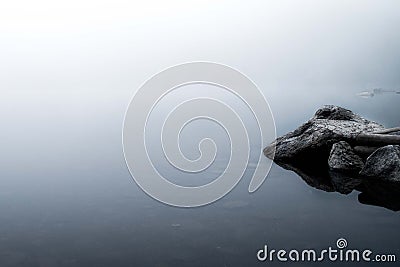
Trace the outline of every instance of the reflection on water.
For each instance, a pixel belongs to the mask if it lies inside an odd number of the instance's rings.
[[[294,171],[297,174],[311,187],[328,192],[338,192],[342,194],[350,194],[354,190],[360,192],[358,199],[360,203],[384,207],[391,210],[396,211],[400,210],[400,183],[358,177],[354,175],[338,172],[328,170],[328,166],[320,165],[307,166],[303,164],[300,166],[289,164],[280,164],[283,168]]]

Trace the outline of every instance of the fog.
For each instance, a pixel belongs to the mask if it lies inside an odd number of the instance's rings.
[[[235,1],[201,2],[189,3],[182,1],[141,3],[132,1],[70,1],[64,4],[57,4],[50,1],[15,1],[2,4],[0,11],[0,86],[1,90],[0,105],[2,129],[1,136],[3,164],[10,166],[8,162],[24,162],[24,157],[43,157],[56,160],[50,153],[69,153],[73,146],[67,144],[80,138],[84,142],[93,142],[92,133],[117,141],[125,110],[133,94],[143,82],[156,73],[172,65],[197,60],[213,61],[234,67],[250,77],[264,93],[271,106],[280,135],[309,117],[323,104],[339,104],[390,126],[399,125],[399,97],[388,95],[371,99],[356,98],[356,93],[376,87],[395,89],[400,87],[400,30],[399,2],[395,1],[256,1],[249,3]]]
[[[104,219],[98,226],[98,236],[113,223],[131,225],[131,218],[120,214],[130,214],[133,204],[136,212],[142,212],[166,216],[156,220],[152,217],[139,222],[161,229],[158,223],[169,221],[163,206],[156,206],[157,212],[141,209],[155,206],[154,201],[138,189],[131,179],[124,163],[121,140],[123,118],[127,107],[136,90],[149,78],[164,69],[177,64],[194,61],[212,61],[230,66],[249,76],[264,94],[270,105],[275,119],[278,135],[293,129],[313,115],[316,109],[325,104],[341,105],[389,127],[400,126],[400,95],[386,94],[367,99],[358,97],[357,93],[379,87],[388,90],[399,90],[400,86],[400,1],[145,1],[70,1],[60,4],[53,1],[26,1],[8,1],[0,5],[0,152],[0,201],[2,233],[8,233],[8,240],[18,243],[22,234],[31,232],[31,222],[34,231],[47,224],[81,216],[83,221],[76,220],[76,225],[90,225],[90,217]],[[321,197],[318,193],[310,194],[300,181],[292,188],[287,179],[282,179],[288,187],[284,191],[294,199],[281,200],[285,207],[278,212],[277,217],[282,215],[290,228],[292,218],[284,210],[302,215],[301,220],[311,220],[290,204],[304,200],[312,206]],[[281,196],[272,181],[267,189],[271,201]],[[219,129],[198,124],[194,130],[224,132]],[[359,217],[352,217],[353,229],[361,235],[364,228],[357,230]],[[370,218],[369,209],[360,209],[360,218]],[[316,219],[316,237],[322,232]],[[336,207],[336,202],[326,197],[332,208]],[[62,238],[68,238],[68,231],[64,229]],[[315,214],[324,208],[314,207]],[[381,235],[382,243],[387,241],[385,236]],[[153,230],[147,228],[142,231],[147,233]],[[326,218],[336,218],[333,213]],[[184,148],[188,155],[192,152]],[[293,234],[301,232],[298,228]]]

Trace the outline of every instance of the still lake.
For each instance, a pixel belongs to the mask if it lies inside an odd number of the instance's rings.
[[[346,196],[336,192],[325,192],[309,186],[297,175],[274,164],[270,173],[261,188],[253,194],[249,194],[247,189],[255,162],[250,162],[248,171],[235,189],[222,199],[204,207],[187,209],[170,207],[154,200],[139,189],[132,179],[126,167],[122,151],[121,138],[121,128],[124,111],[133,92],[116,93],[111,99],[108,94],[98,95],[93,99],[72,92],[64,93],[62,104],[53,102],[59,95],[51,92],[22,98],[17,94],[7,96],[11,102],[19,99],[21,106],[25,105],[25,109],[15,112],[4,122],[3,141],[3,151],[8,156],[2,156],[0,199],[0,266],[167,266],[274,266],[277,262],[257,262],[256,252],[265,245],[275,249],[304,249],[311,248],[319,250],[335,245],[338,238],[347,238],[349,248],[369,249],[376,253],[400,255],[400,214],[382,207],[360,204],[356,190]],[[270,104],[276,120],[278,136],[293,129],[311,117],[317,108],[324,104],[337,104],[353,110],[360,114],[390,127],[399,125],[398,112],[399,95],[383,95],[364,100],[354,95],[358,90],[345,90],[339,95],[307,98],[288,108],[283,101],[273,98]],[[213,172],[223,171],[226,158],[222,157],[213,168]],[[3,111],[13,111],[12,106],[2,105]],[[174,178],[178,180],[186,180],[183,174]],[[343,265],[337,261],[334,266]]]

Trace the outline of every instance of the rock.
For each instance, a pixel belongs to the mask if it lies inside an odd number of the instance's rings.
[[[370,146],[355,146],[354,145],[353,150],[356,154],[361,156],[364,160],[365,159],[370,155],[376,150],[380,147]]]
[[[367,158],[364,168],[361,170],[360,174],[367,177],[378,178],[389,181],[400,182],[400,146],[396,145],[388,145],[378,149]]]
[[[346,141],[350,142],[357,136],[362,133],[368,133],[383,130],[383,126],[375,122],[365,119],[349,110],[337,106],[327,105],[317,111],[314,116],[307,122],[292,132],[278,138],[271,144],[265,148],[263,152],[267,157],[272,158],[277,162],[288,162],[321,159],[327,161],[332,145],[340,141]],[[275,147],[275,155],[273,152]]]
[[[360,192],[359,199],[360,203],[384,207],[396,211],[400,211],[400,127],[385,129],[382,125],[364,118],[346,109],[335,106],[325,106],[319,109],[311,119],[292,132],[278,138],[263,150],[264,154],[280,166],[296,173],[310,186],[328,192],[338,192],[344,194],[348,194],[355,190]]]
[[[328,161],[329,168],[336,171],[351,172],[358,172],[365,166],[361,157],[355,154],[352,148],[348,143],[344,141],[340,141],[340,142],[333,144]]]

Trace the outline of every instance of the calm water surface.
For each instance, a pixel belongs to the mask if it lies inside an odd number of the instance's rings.
[[[400,30],[399,1],[254,1],[215,1],[198,5],[184,1],[118,1],[71,1],[61,4],[45,1],[7,1],[0,10],[0,210],[0,267],[87,267],[208,266],[212,267],[275,266],[277,262],[257,262],[256,254],[265,244],[274,249],[324,249],[335,244],[339,237],[347,238],[349,248],[370,249],[375,253],[394,254],[400,259],[400,213],[382,207],[360,204],[357,191],[347,195],[322,191],[309,186],[296,174],[274,165],[263,185],[253,195],[247,192],[256,157],[252,154],[247,172],[237,187],[221,200],[205,207],[190,209],[172,208],[154,200],[138,188],[127,170],[122,151],[122,124],[125,111],[134,92],[148,78],[167,67],[185,62],[204,60],[229,65],[241,71],[256,83],[268,99],[275,118],[278,136],[284,134],[306,121],[324,104],[340,105],[389,127],[400,126],[400,94],[384,94],[365,99],[355,94],[378,87],[388,90],[400,90]],[[199,138],[214,137],[221,152],[210,169],[196,177],[184,175],[170,168],[161,154],[158,131],[162,118],[156,115],[152,119],[154,126],[149,133],[152,159],[171,180],[190,185],[207,183],[223,171],[228,158],[229,144],[222,129],[212,124],[197,121],[183,132],[182,151],[190,158],[196,158]],[[164,115],[174,107],[175,100],[185,99],[186,94],[171,96],[158,111]],[[245,109],[230,96],[221,95],[247,117]],[[261,151],[263,147],[257,142],[251,143],[252,153]],[[256,138],[254,123],[249,122],[248,129]],[[332,266],[350,265],[337,262]],[[201,92],[195,88],[189,95]],[[210,89],[205,96],[215,93]]]
[[[275,165],[261,188],[253,194],[248,194],[247,189],[254,161],[237,187],[223,199],[205,207],[189,209],[169,207],[152,199],[139,189],[133,181],[125,165],[121,147],[121,126],[124,108],[129,101],[130,91],[111,98],[99,96],[91,103],[72,92],[63,96],[69,99],[58,108],[51,100],[57,96],[49,93],[20,100],[30,108],[14,113],[6,123],[4,136],[9,136],[3,147],[8,156],[2,156],[0,199],[0,266],[222,266],[258,266],[274,264],[257,262],[256,252],[266,244],[271,248],[300,249],[310,248],[321,249],[335,245],[336,240],[341,237],[347,238],[351,248],[370,249],[377,253],[394,253],[400,256],[399,213],[380,207],[360,204],[357,199],[358,192],[343,195],[335,192],[329,193],[310,187],[294,173]],[[392,96],[366,100],[356,98],[352,92],[342,99],[334,100],[335,104],[340,104],[380,121],[388,127],[399,124],[392,104],[400,101]],[[316,108],[324,103],[320,98],[299,112],[292,112],[292,116],[279,115],[286,109],[284,104],[270,103],[277,118],[278,135],[296,127],[311,116]],[[225,157],[221,157],[210,176],[223,170]],[[185,175],[173,177],[178,181],[185,181]],[[4,111],[12,111],[12,106],[3,105]],[[52,114],[47,111],[56,109],[58,114]],[[67,108],[75,112],[63,112]],[[119,104],[109,106],[110,102]]]

